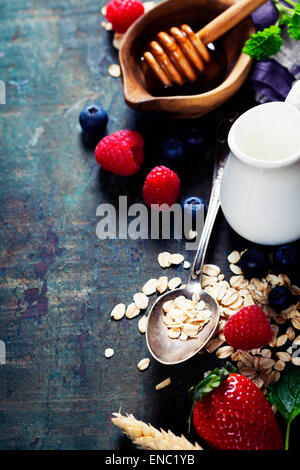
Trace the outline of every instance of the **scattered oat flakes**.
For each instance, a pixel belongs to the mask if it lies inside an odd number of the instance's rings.
[[[228,257],[229,258],[227,258],[230,264],[237,264],[240,260],[240,253],[236,250],[232,252]]]
[[[106,21],[101,21],[101,26],[107,31],[112,31],[113,27],[112,29],[112,24]]]
[[[292,325],[293,325],[295,329],[300,330],[300,319],[295,317],[296,318],[292,318]]]
[[[203,273],[201,281],[202,283],[202,288],[204,288],[208,286],[212,286],[212,287],[218,282],[218,278],[215,276],[208,276],[204,274]]]
[[[228,307],[232,305],[238,298],[238,294],[234,289],[230,288],[231,289],[228,289],[226,294],[222,299],[221,303],[226,307]]]
[[[264,349],[261,351],[262,357],[268,358],[271,358],[272,353],[271,352],[269,349]]]
[[[286,333],[290,341],[293,341],[295,337],[295,332],[292,327],[288,327]]]
[[[285,366],[285,362],[281,360],[280,360],[276,361],[276,362],[274,366],[274,370],[275,368],[277,371],[281,371],[284,370]]]
[[[230,269],[233,273],[237,275],[241,275],[242,273],[242,271],[240,267],[234,264],[230,264]]]
[[[253,365],[253,358],[249,352],[247,351],[240,350],[239,353],[239,358],[240,360],[245,366],[250,367]]]
[[[166,268],[171,266],[171,254],[168,252],[161,252],[158,256],[158,261],[159,265],[163,268]]]
[[[111,317],[115,320],[120,320],[124,317],[126,308],[125,304],[121,303],[119,304],[117,304],[113,309],[111,313]]]
[[[230,285],[234,288],[240,290],[247,286],[248,282],[245,279],[243,275],[235,275],[230,278]],[[248,289],[246,292],[248,293]]]
[[[140,311],[138,307],[137,307],[135,303],[132,303],[128,305],[125,316],[127,317],[125,318],[131,319],[139,315]]]
[[[282,281],[284,285],[290,286],[291,284],[291,282],[287,275],[283,273],[282,272],[279,276],[280,281]]]
[[[300,287],[299,287],[295,285],[291,285],[290,288],[291,291],[293,295],[299,296],[300,294]]]
[[[140,360],[137,366],[137,367],[140,371],[144,371],[145,370],[149,367],[150,363],[150,359],[149,358],[145,358],[141,360]]]
[[[124,36],[124,34],[115,32],[114,34],[113,41],[112,43],[114,47],[118,50],[120,49],[122,40]]]
[[[148,318],[145,314],[143,317],[141,317],[138,323],[138,328],[140,332],[140,333],[144,334],[146,331],[147,324],[148,320]]]
[[[185,260],[187,261],[184,261],[183,266],[184,269],[189,269],[191,265],[189,261]]]
[[[107,348],[106,350],[105,348],[105,353],[104,353],[106,358],[109,358],[113,356],[114,354],[114,350],[111,348]]]
[[[230,306],[230,309],[233,310],[238,311],[243,305],[244,307],[244,299],[243,301],[242,297],[238,297]]]
[[[168,331],[168,337],[172,339],[176,339],[180,337],[181,333],[181,332],[180,328],[171,327]]]
[[[291,355],[289,353],[281,351],[282,352],[276,352],[276,356],[281,360],[285,362],[287,362],[291,361]]]
[[[224,298],[226,294],[228,289],[227,285],[220,285],[217,287],[216,298],[218,302],[221,302],[223,298]],[[219,284],[221,284],[220,282]]]
[[[188,235],[190,240],[192,240],[196,238],[197,236],[197,231],[190,230]]]
[[[121,75],[121,70],[119,65],[117,64],[112,64],[108,67],[108,71],[109,75],[115,78],[120,77]]]
[[[241,368],[240,368],[239,372],[243,375],[247,377],[251,380],[253,380],[256,376],[257,378],[256,370],[253,366],[252,368],[247,367],[243,367]]]
[[[205,264],[203,268],[203,274],[206,274],[208,276],[215,276],[217,277],[220,273],[220,268],[218,266],[211,264]]]
[[[273,274],[268,274],[266,277],[266,281],[269,282],[272,286],[276,286],[279,285],[279,280],[277,276]]]
[[[261,358],[258,362],[259,368],[262,369],[268,369],[274,366],[275,362],[273,359],[269,358]]]
[[[170,256],[170,260],[171,264],[177,265],[181,264],[184,260],[184,256],[180,254],[173,254]]]
[[[171,290],[175,289],[181,285],[181,281],[182,282],[180,277],[174,277],[176,278],[172,278],[168,283],[168,288]]]
[[[156,291],[157,286],[158,282],[158,280],[156,279],[150,279],[150,280],[146,282],[142,289],[143,293],[147,296],[154,294]]]
[[[296,337],[293,342],[293,345],[300,345],[300,335]]]
[[[219,359],[223,359],[228,357],[231,356],[234,351],[234,348],[230,346],[223,346],[217,350],[216,354]]]
[[[287,334],[284,334],[278,337],[276,342],[276,346],[279,347],[283,346],[286,342],[288,338]]]
[[[137,308],[141,310],[145,310],[148,307],[149,301],[148,297],[143,293],[139,292],[140,293],[136,293],[133,298],[134,298],[134,302]]]
[[[168,286],[168,278],[165,276],[161,276],[158,280],[157,286],[156,287],[157,291],[161,294],[165,292],[167,290]]]
[[[179,338],[180,341],[186,341],[189,337],[186,333],[182,332]]]
[[[273,370],[273,372],[271,374],[271,378],[273,382],[278,382],[280,378],[280,372],[275,370]]]
[[[168,378],[164,380],[158,384],[157,384],[155,388],[157,391],[162,389],[170,385],[171,383],[171,379],[169,376]]]
[[[255,303],[251,295],[249,294],[245,296],[244,301],[244,305],[245,307],[250,306],[255,304]]]
[[[144,9],[145,13],[146,13],[156,6],[156,2],[154,1],[147,1],[143,3],[144,5]]]
[[[172,309],[173,304],[173,300],[168,300],[170,301],[166,301],[163,305],[163,309],[165,313],[169,313]]]
[[[217,350],[224,342],[224,341],[218,338],[213,338],[215,339],[211,339],[206,345],[205,348],[208,353],[211,353]]]
[[[255,376],[255,377],[251,379],[257,386],[258,388],[262,388],[264,384],[264,382],[263,378],[258,375]]]

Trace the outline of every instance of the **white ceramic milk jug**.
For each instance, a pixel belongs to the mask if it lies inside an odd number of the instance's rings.
[[[238,118],[229,132],[228,141],[231,152],[224,171],[221,190],[221,203],[223,212],[229,224],[240,235],[251,241],[266,245],[276,245],[291,242],[300,238],[300,80],[294,85],[285,102],[273,102],[259,105],[251,109]]]

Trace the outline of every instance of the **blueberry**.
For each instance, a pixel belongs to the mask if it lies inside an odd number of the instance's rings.
[[[270,306],[276,311],[280,311],[284,310],[294,303],[294,298],[291,292],[287,287],[283,286],[278,286],[273,288],[270,292],[268,297],[269,303]]]
[[[251,248],[246,251],[242,256],[240,262],[240,267],[242,270],[245,277],[250,278],[256,277],[260,278],[265,276],[268,272],[270,266],[270,262],[268,256],[264,251],[259,249]]]
[[[170,138],[165,139],[162,144],[162,156],[166,163],[171,164],[169,165],[175,164],[182,163],[184,160],[186,156],[186,147],[182,141],[180,139],[172,137],[168,137]]]
[[[183,140],[186,145],[191,151],[195,152],[199,152],[203,149],[207,139],[206,134],[200,129],[196,127],[193,127],[189,129],[185,129],[182,135]]]
[[[194,231],[197,227],[195,225],[197,220],[198,224],[204,221],[202,220],[198,218],[198,217],[202,210],[205,218],[206,210],[206,205],[205,201],[201,198],[199,197],[193,196],[187,198],[183,200],[182,205],[182,206],[184,213],[191,214],[192,218],[192,227]],[[189,218],[186,220],[190,220]]]
[[[83,131],[88,135],[93,135],[91,136],[100,135],[104,132],[108,121],[108,117],[106,111],[97,105],[90,105],[81,111],[79,118],[79,122]]]
[[[288,271],[297,267],[298,263],[298,251],[295,245],[290,244],[288,245],[284,245],[277,248],[275,252],[275,263],[277,268],[281,271]]]

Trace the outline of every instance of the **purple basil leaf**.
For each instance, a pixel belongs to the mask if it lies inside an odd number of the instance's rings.
[[[263,29],[272,25],[275,24],[278,18],[279,14],[277,9],[274,4],[271,0],[270,0],[265,4],[263,5],[259,8],[252,14],[252,18],[258,30],[263,30]]]

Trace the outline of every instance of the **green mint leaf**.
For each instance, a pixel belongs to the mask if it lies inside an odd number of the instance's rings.
[[[289,372],[283,375],[282,376],[279,382],[269,385],[267,397],[270,402],[274,404],[285,420],[288,426],[286,444],[286,448],[288,448],[288,441],[290,425],[291,423],[300,412],[300,369],[297,367],[292,367]]]
[[[279,18],[279,24],[282,25],[289,25],[291,18],[288,14],[282,14]]]
[[[300,3],[297,3],[296,7],[295,8],[293,16],[291,17],[289,22],[288,24],[288,28],[289,34],[292,38],[296,40],[300,40]]]
[[[243,52],[247,54],[251,57],[257,60],[265,59],[277,53],[280,49],[283,43],[283,41],[280,35],[281,33],[279,26],[273,25],[261,31],[259,31],[251,36],[246,42],[244,47]]]

